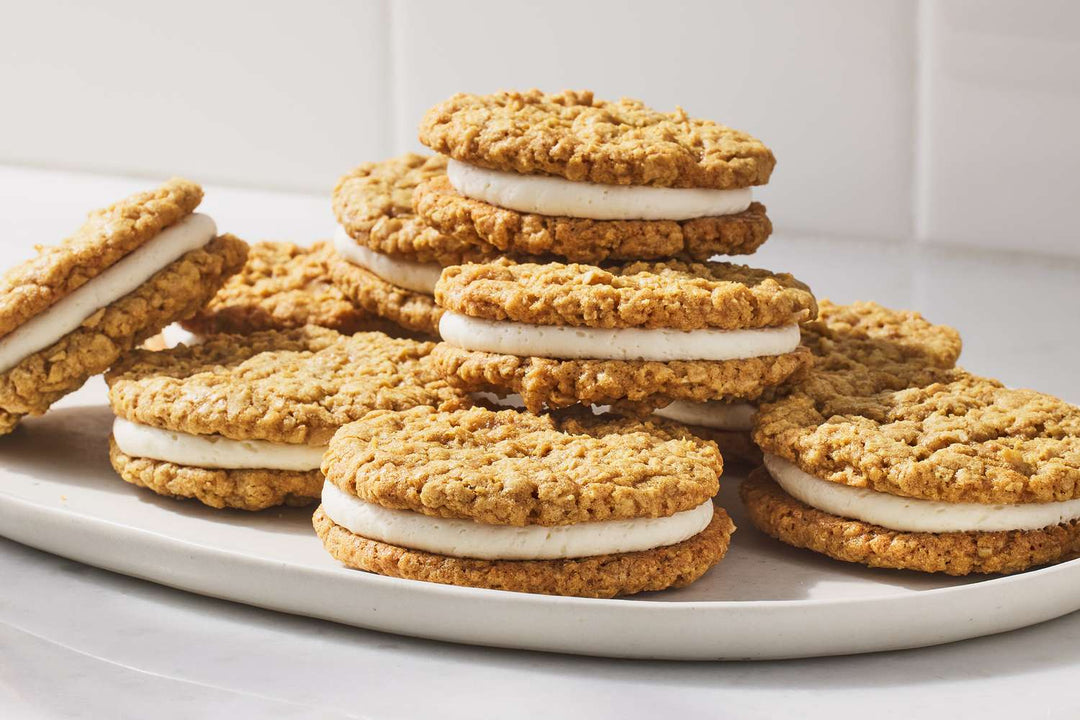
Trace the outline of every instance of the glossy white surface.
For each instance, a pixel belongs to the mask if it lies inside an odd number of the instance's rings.
[[[682,663],[608,660],[467,647],[381,634],[199,597],[95,569],[0,540],[0,717],[33,718],[122,716],[163,718],[263,716],[284,717],[475,717],[478,713],[527,717],[619,717],[704,716],[722,709],[730,717],[774,717],[784,711],[808,718],[835,718],[838,707],[884,719],[968,715],[980,717],[1075,716],[1080,710],[1075,678],[1080,668],[1080,613],[1021,631],[934,648],[863,656],[760,663]],[[792,271],[824,296],[842,302],[865,298],[922,311],[935,321],[953,323],[964,333],[967,368],[1080,401],[1074,362],[1080,343],[1062,334],[1080,300],[1080,264],[1018,255],[992,255],[778,235],[755,256],[754,264]],[[144,182],[0,169],[0,241],[11,256],[27,255],[29,242],[53,240],[93,206],[143,186]],[[205,206],[223,229],[254,239],[270,236],[299,241],[328,235],[333,226],[324,200],[209,187]],[[824,561],[799,552],[783,549],[795,568]],[[792,593],[815,591],[813,580],[794,578]],[[190,505],[167,503],[168,514],[186,514]],[[116,481],[111,492],[137,492]],[[146,504],[166,503],[144,495]]]

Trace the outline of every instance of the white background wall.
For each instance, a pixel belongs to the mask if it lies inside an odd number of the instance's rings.
[[[666,110],[675,105],[754,133],[774,148],[780,165],[761,196],[780,230],[904,242],[961,243],[1080,256],[1080,237],[1072,222],[1080,191],[1080,3],[1063,0],[758,0],[553,0],[515,3],[504,0],[266,0],[188,0],[179,4],[137,0],[3,2],[0,30],[0,162],[158,177],[181,174],[203,181],[326,194],[340,173],[358,162],[416,148],[415,125],[426,107],[458,90],[484,93],[503,88],[593,88],[600,97],[635,96]]]

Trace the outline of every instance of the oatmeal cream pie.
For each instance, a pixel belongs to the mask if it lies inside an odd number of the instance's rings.
[[[116,417],[109,448],[113,467],[125,481],[167,496],[196,499],[212,507],[257,510],[272,506],[308,504],[318,498],[323,483],[319,467],[327,443],[338,428],[374,409],[402,409],[425,404],[449,408],[467,402],[434,371],[429,356],[434,343],[392,338],[376,331],[346,336],[325,328],[308,326],[294,330],[257,332],[249,335],[211,335],[200,345],[157,352],[137,350],[126,357],[106,375],[111,405]]]
[[[955,370],[938,370],[938,381],[920,387],[860,394],[843,394],[822,383],[760,408],[753,437],[765,454],[765,470],[755,472],[740,491],[754,525],[787,544],[812,550],[840,560],[880,567],[964,575],[972,573],[1011,573],[1073,557],[1080,551],[1080,408],[1036,391],[1005,388],[999,382]]]
[[[479,245],[491,245],[511,254],[554,254],[574,262],[647,259],[681,256],[704,261],[717,254],[752,254],[768,237],[772,229],[763,204],[752,201],[752,186],[766,184],[776,162],[766,145],[749,135],[711,121],[689,117],[681,108],[671,112],[655,111],[637,100],[601,101],[586,91],[548,94],[533,90],[482,95],[458,94],[428,111],[420,126],[420,141],[450,159],[444,172],[425,179],[415,191],[415,210],[428,224],[446,234]]]
[[[859,386],[876,390],[896,389],[919,384],[919,377],[940,368],[953,368],[962,348],[959,334],[951,327],[933,324],[915,312],[889,309],[873,302],[858,302],[847,305],[835,304],[826,299],[818,301],[818,318],[801,325],[802,343],[814,354],[814,367],[810,375],[766,393],[765,397],[775,399],[796,386],[810,382],[828,382],[835,386]],[[697,434],[717,443],[727,461],[737,460],[756,465],[761,463],[761,453],[750,437],[758,402],[729,399],[698,403],[678,400],[654,412],[658,415],[686,423]]]
[[[328,263],[334,251],[330,242],[319,241],[308,248],[287,242],[261,242],[252,244],[244,267],[226,283],[207,305],[190,318],[163,331],[165,346],[172,347],[181,342],[191,345],[200,342],[203,336],[219,333],[247,334],[267,330],[287,330],[314,324],[346,334],[369,330],[397,332],[397,326],[369,313],[350,302],[331,281]]]
[[[348,566],[385,575],[448,584],[522,592],[593,597],[608,597],[689,585],[723,558],[735,527],[724,510],[713,505],[723,462],[714,446],[696,439],[675,423],[649,423],[582,412],[539,416],[512,410],[494,411],[479,406],[450,412],[421,407],[401,412],[374,412],[340,430],[333,439],[321,465],[327,481],[313,523],[328,552]]]
[[[0,433],[11,432],[21,416],[43,413],[57,400],[82,386],[89,377],[102,373],[128,351],[174,321],[191,316],[244,264],[248,245],[231,235],[218,236],[215,224],[207,215],[193,213],[203,197],[202,188],[188,180],[172,179],[156,189],[131,196],[111,206],[91,213],[85,223],[70,237],[58,245],[39,248],[37,256],[0,276]]]
[[[799,322],[815,315],[815,300],[806,286],[790,276],[727,263],[644,262],[607,266],[517,263],[503,258],[495,262],[446,268],[436,288],[436,300],[446,311],[440,322],[441,344],[432,356],[452,383],[469,392],[517,393],[531,412],[579,403],[603,405],[623,400],[657,408],[679,399],[699,402],[734,397],[752,399],[806,369],[811,353],[799,344]]]
[[[493,247],[466,243],[434,230],[416,217],[412,210],[413,192],[421,180],[445,174],[445,158],[408,154],[382,162],[364,163],[340,179],[332,194],[333,210],[340,225],[334,237],[335,256],[330,262],[331,277],[336,286],[356,305],[408,330],[435,336],[441,311],[433,300],[434,286],[443,267],[470,261],[484,261],[499,254]]]

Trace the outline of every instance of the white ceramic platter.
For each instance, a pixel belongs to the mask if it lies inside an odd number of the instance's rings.
[[[192,592],[372,629],[462,643],[618,657],[689,659],[761,659],[833,655],[926,646],[1005,631],[1044,621],[1080,609],[1080,560],[1011,577],[960,579],[862,568],[783,546],[755,531],[743,517],[734,491],[740,478],[728,476],[720,499],[739,527],[727,558],[690,588],[608,601],[553,597],[453,587],[381,577],[341,567],[323,551],[309,524],[310,510],[283,510],[253,514],[215,511],[194,503],[168,500],[120,482],[109,466],[105,444],[112,418],[97,380],[44,417],[28,419],[16,433],[0,439],[0,535],[82,562]]]

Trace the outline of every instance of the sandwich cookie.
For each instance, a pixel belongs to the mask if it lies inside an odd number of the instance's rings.
[[[36,257],[8,271],[0,280],[0,434],[12,431],[21,416],[43,413],[57,400],[82,386],[89,377],[102,373],[128,351],[170,323],[191,316],[217,292],[227,278],[243,267],[248,248],[244,242],[230,235],[218,236],[215,224],[208,216],[194,213],[204,194],[198,184],[175,178],[155,190],[138,193],[107,208],[92,212],[76,233],[57,246],[41,248]]]
[[[509,254],[554,254],[574,262],[647,259],[681,256],[704,261],[717,254],[751,254],[767,239],[772,229],[763,204],[753,201],[751,186],[766,184],[776,162],[771,151],[754,137],[711,121],[688,117],[684,111],[658,112],[631,98],[610,102],[595,99],[590,91],[547,94],[536,90],[482,95],[458,94],[428,111],[420,126],[420,142],[450,158],[445,174],[428,178],[416,189],[415,208],[419,216],[441,232],[472,243],[491,245]]]
[[[110,441],[110,460],[123,480],[165,496],[196,499],[212,507],[257,510],[277,505],[303,505],[318,499],[322,486],[321,457],[336,429],[374,409],[402,409],[424,404],[451,408],[468,402],[439,377],[428,358],[434,344],[394,338],[375,332],[345,336],[329,329],[310,326],[288,331],[266,331],[245,335],[210,335],[201,345],[156,352],[137,349],[107,374],[111,407],[117,416]]]
[[[779,540],[842,560],[871,566],[965,575],[972,573],[1011,573],[1070,558],[1080,551],[1080,408],[1038,392],[1006,388],[996,381],[953,370],[939,370],[937,382],[920,387],[858,395],[841,395],[822,385],[763,406],[756,417],[754,438],[765,454],[765,471],[756,471],[740,490],[754,525]]]
[[[443,267],[465,262],[491,259],[499,253],[492,247],[465,243],[430,228],[414,215],[412,208],[413,192],[422,180],[445,173],[445,159],[408,154],[391,160],[361,165],[339,180],[332,197],[335,216],[340,224],[334,238],[335,256],[330,262],[331,277],[338,288],[355,305],[411,331],[436,336],[440,311],[433,299],[434,286]]]
[[[367,312],[350,302],[331,281],[328,264],[335,251],[329,242],[318,242],[308,248],[285,242],[261,242],[251,245],[246,265],[193,317],[182,322],[179,333],[169,332],[167,340],[181,340],[188,344],[199,341],[201,336],[219,333],[247,334],[267,330],[286,330],[312,325],[329,328],[345,334],[368,330],[397,331],[397,326]],[[183,336],[184,330],[192,335]]]
[[[652,408],[678,400],[751,399],[805,370],[811,362],[810,352],[799,344],[799,322],[815,315],[815,301],[807,287],[792,277],[727,263],[643,262],[609,266],[517,263],[504,259],[495,262],[446,268],[436,288],[436,300],[446,311],[439,324],[443,342],[434,353],[435,360],[452,383],[469,392],[517,393],[531,412],[579,403],[601,405],[625,400]]]
[[[340,430],[332,440],[322,466],[327,481],[312,523],[330,554],[348,566],[385,575],[448,584],[532,593],[605,597],[684,586],[696,580],[725,555],[734,526],[725,511],[713,504],[723,463],[714,446],[696,439],[675,423],[649,423],[582,412],[555,417],[479,407],[449,412],[420,407],[402,412],[374,412]]]
[[[936,369],[954,367],[962,348],[959,334],[951,327],[932,324],[916,312],[892,310],[872,302],[859,302],[841,306],[826,300],[819,300],[817,319],[801,325],[802,343],[814,355],[814,366],[809,374],[763,394],[763,398],[752,402],[735,400],[698,403],[676,401],[654,413],[687,424],[693,432],[716,443],[727,461],[738,461],[756,466],[761,464],[761,453],[750,437],[757,405],[762,400],[776,399],[797,386],[825,382],[834,390],[871,392],[913,386],[934,380]]]

